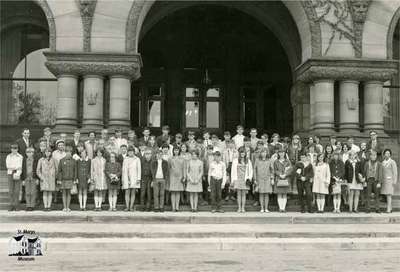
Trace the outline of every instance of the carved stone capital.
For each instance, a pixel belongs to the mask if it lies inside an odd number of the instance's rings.
[[[383,82],[389,80],[397,73],[398,67],[398,61],[394,60],[350,59],[322,58],[313,58],[315,59],[310,59],[301,65],[296,69],[296,79],[303,82],[312,82],[316,80],[322,79],[345,80],[370,81],[374,80]]]
[[[88,74],[93,75],[109,76],[116,75],[125,76],[134,79],[134,80],[140,77],[140,69],[142,66],[142,62],[140,54],[125,54],[81,53],[46,52],[43,54],[47,57],[46,67],[56,76],[64,74],[79,75],[83,76]]]

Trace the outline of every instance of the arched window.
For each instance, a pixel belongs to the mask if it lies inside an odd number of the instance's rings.
[[[1,1],[1,49],[0,90],[0,106],[1,110],[0,125],[27,124],[33,124],[52,125],[55,121],[55,114],[57,86],[57,80],[47,69],[44,64],[45,60],[43,53],[49,46],[49,36],[47,20],[43,12],[39,6],[32,1]]]

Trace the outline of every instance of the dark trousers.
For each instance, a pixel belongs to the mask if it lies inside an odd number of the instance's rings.
[[[143,207],[146,203],[146,208],[149,209],[150,209],[151,205],[152,194],[151,193],[151,185],[152,177],[150,176],[144,176],[141,181],[140,198],[140,202]]]
[[[312,210],[312,183],[306,180],[307,181],[303,181],[299,179],[297,181],[297,188],[299,200],[301,208],[301,210],[305,210],[305,206],[307,206],[307,210],[310,211]]]
[[[25,189],[26,207],[29,208],[34,208],[36,204],[37,191],[37,187],[36,180],[31,178],[29,178],[25,180]]]
[[[202,183],[203,193],[202,191],[201,197],[203,201],[208,203],[209,202],[209,198],[208,185],[209,187],[208,180],[208,176],[203,176]]]
[[[216,179],[212,177],[211,178],[210,182],[211,198],[211,205],[213,210],[217,210],[221,209],[222,191],[221,187],[222,183],[222,179]]]
[[[165,189],[165,180],[163,179],[155,179],[153,182],[154,201],[154,209],[156,210],[165,208],[164,207]]]
[[[8,175],[9,194],[9,196],[10,204],[11,208],[18,208],[20,190],[21,184],[21,180],[14,180],[12,176],[13,175]]]
[[[369,209],[370,207],[371,194],[372,192],[374,193],[375,203],[375,209],[378,210],[380,206],[380,188],[377,187],[378,181],[377,182],[375,178],[368,178],[367,182],[367,186],[368,187],[364,188],[365,196],[366,209]]]

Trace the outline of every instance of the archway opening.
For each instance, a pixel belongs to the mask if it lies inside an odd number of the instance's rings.
[[[49,49],[49,28],[47,19],[45,14],[39,5],[33,1],[0,1],[1,19],[0,29],[1,43],[0,91],[0,100],[1,106],[0,125],[23,125],[35,128],[39,125],[53,125],[55,121],[55,108],[57,93],[57,79],[47,69],[44,64],[45,58],[42,52]]]
[[[151,9],[142,26],[151,25],[142,36],[138,47],[143,59],[142,78],[132,87],[132,123],[133,127],[142,126],[159,127],[163,124],[168,124],[175,130],[197,130],[206,129],[220,134],[225,130],[235,131],[235,125],[242,124],[247,128],[255,127],[267,133],[278,132],[283,135],[289,135],[293,129],[292,107],[290,101],[290,88],[292,84],[292,69],[287,55],[280,40],[263,24],[252,16],[232,6],[215,4],[198,4],[173,10],[154,23],[154,17],[164,8],[155,4]]]

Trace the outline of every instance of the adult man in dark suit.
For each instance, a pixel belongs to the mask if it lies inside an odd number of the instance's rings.
[[[146,126],[143,130],[142,135],[143,133],[143,137],[139,139],[139,142],[144,142],[147,146],[148,144],[148,142],[150,138],[150,133],[151,133],[149,128],[147,127]]]
[[[72,140],[67,142],[67,146],[68,145],[72,147],[72,153],[80,155],[78,152],[77,147],[79,143],[84,143],[82,142],[80,137],[81,135],[79,130],[77,128],[74,132]]]
[[[24,128],[22,133],[22,137],[16,141],[16,143],[18,146],[18,153],[25,157],[26,157],[26,150],[27,148],[32,146],[32,142],[30,138],[30,131],[28,128]]]

